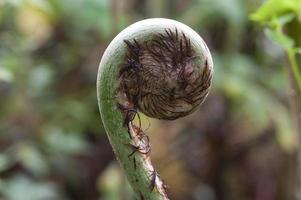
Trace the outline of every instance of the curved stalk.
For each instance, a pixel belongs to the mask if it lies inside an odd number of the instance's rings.
[[[200,36],[189,27],[179,22],[167,19],[156,18],[140,21],[130,26],[117,35],[109,45],[103,55],[99,68],[97,80],[97,93],[100,112],[103,123],[114,152],[124,172],[138,199],[155,200],[169,199],[166,192],[166,187],[159,175],[151,163],[150,156],[150,144],[148,138],[139,125],[134,125],[132,120],[139,110],[151,117],[170,120],[184,116],[194,111],[204,100],[208,93],[212,78],[213,64],[209,50]]]

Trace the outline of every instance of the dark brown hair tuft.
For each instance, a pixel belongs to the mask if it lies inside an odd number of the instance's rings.
[[[197,55],[194,50],[191,42],[184,33],[179,33],[177,29],[173,30],[167,28],[164,32],[153,35],[151,39],[144,42],[140,42],[135,39],[131,40],[124,40],[126,46],[128,50],[124,63],[119,71],[120,85],[119,91],[125,94],[128,100],[132,103],[134,108],[151,117],[162,119],[175,119],[186,115],[194,110],[204,100],[208,93],[209,88],[211,84],[212,72],[208,64],[207,58],[203,58],[202,55]]]

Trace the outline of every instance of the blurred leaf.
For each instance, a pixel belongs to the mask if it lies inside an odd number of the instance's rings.
[[[301,54],[301,48],[296,48],[295,51],[296,49],[296,53]]]
[[[15,6],[19,6],[23,1],[24,0],[3,0],[6,2],[4,3],[10,4]]]
[[[33,1],[34,0],[30,1],[25,1],[25,2],[18,10],[18,12],[16,18],[16,23],[20,32],[25,36],[26,42],[28,42],[27,46],[34,49],[40,46],[46,42],[50,37],[52,33],[52,27],[50,22],[49,13],[43,9],[41,9],[40,4],[46,1],[41,1],[37,0]],[[47,6],[43,4],[43,8]],[[25,22],[26,19],[26,24]]]
[[[10,168],[15,162],[13,158],[9,155],[1,153],[0,156],[0,174],[3,170],[4,171]]]
[[[294,153],[295,149],[296,148],[298,144],[295,142],[295,138],[296,136],[293,131],[292,128],[291,114],[283,107],[278,107],[277,111],[275,111],[272,113],[272,117],[275,121],[277,125],[277,134],[279,143],[283,146],[285,150],[289,152]]]
[[[61,99],[57,104],[53,105],[48,105],[42,106],[46,108],[51,115],[53,112],[53,110],[60,110],[60,113],[52,116],[51,121],[52,124],[60,125],[63,128],[72,131],[79,132],[83,131],[82,129],[88,124],[92,122],[92,118],[91,113],[93,113],[93,108],[90,104],[86,102],[87,98],[86,96],[85,99],[81,101],[79,100],[69,98],[65,99]]]
[[[277,126],[278,139],[281,145],[286,149],[292,151],[295,144],[292,128],[289,124],[291,123],[289,112],[285,106],[263,86],[261,84],[261,79],[267,82],[274,77],[274,75],[263,73],[263,69],[256,67],[258,65],[249,58],[239,54],[231,57],[223,56],[214,56],[215,64],[215,84],[233,103],[234,107],[231,109],[235,112],[232,113],[238,121],[247,120],[252,124],[248,131],[254,132],[258,132],[268,126],[272,120]],[[283,75],[281,76],[276,76],[278,85],[275,87],[280,91],[287,91],[286,86],[281,79],[285,79]],[[285,95],[289,95],[286,92]]]
[[[76,34],[80,31],[89,30],[96,30],[100,32],[104,38],[109,38],[113,31],[113,26],[116,22],[112,21],[111,4],[111,0],[90,0],[82,1],[67,0],[63,1],[59,1],[63,14],[72,17],[72,22],[76,27],[81,27],[73,30],[75,31],[71,34]]]
[[[294,13],[290,13],[288,14],[282,15],[277,18],[279,23],[281,24],[279,25],[283,25],[282,26],[292,21],[296,16]]]
[[[279,16],[280,16],[287,13],[288,12],[292,12],[297,14],[297,15],[301,14],[301,0],[268,0],[254,13],[250,16],[252,20],[262,23],[267,23],[271,21],[274,17]]]
[[[293,39],[292,39],[288,36],[284,34],[283,33],[276,30],[273,30],[268,28],[266,29],[265,30],[265,34],[274,42],[278,44],[282,47],[286,49],[290,49],[294,47],[295,43]]]
[[[51,83],[53,80],[53,73],[49,67],[43,66],[37,66],[30,71],[29,78],[29,86],[30,90],[29,92],[34,96],[45,95],[46,91],[47,93],[47,88],[49,88]]]
[[[51,128],[45,132],[44,137],[45,138],[43,138],[47,146],[48,149],[52,151],[61,154],[68,154],[72,155],[79,154],[84,154],[87,149],[88,145],[84,139],[80,134],[72,133],[64,133],[58,128]]]
[[[108,166],[101,176],[99,180],[99,186],[101,190],[101,192],[105,194],[106,198],[112,200],[116,200],[120,199],[120,186],[122,183],[122,178],[123,176],[120,169],[118,165],[114,164],[112,164]]]
[[[207,3],[212,3],[215,8],[214,13],[218,13],[223,15],[224,16],[231,22],[234,24],[240,25],[243,24],[244,20],[246,20],[246,13],[244,9],[244,7],[240,0],[222,0],[224,1],[216,0],[209,0],[211,1],[207,1]],[[204,0],[200,0],[202,1]]]
[[[128,199],[134,199],[134,196],[133,191],[128,182],[125,178],[120,167],[119,167],[118,163],[114,162],[113,163],[107,166],[107,167],[101,175],[98,180],[98,186],[100,191],[104,194],[104,198],[110,200],[119,200],[123,198]]]
[[[0,83],[1,81],[8,82],[12,82],[14,77],[13,78],[13,74],[8,70],[0,66]]]
[[[197,25],[202,24],[202,26],[208,25],[216,20],[220,20],[221,18],[225,18],[227,22],[235,27],[240,27],[247,21],[247,17],[244,5],[240,0],[222,0],[224,1],[216,0],[198,0],[198,3],[192,3],[190,8],[185,10],[181,17],[181,21],[186,21],[192,25],[196,24]]]
[[[53,184],[45,182],[34,182],[28,178],[24,176],[21,175],[17,175],[5,182],[3,182],[1,187],[2,191],[4,197],[10,200],[62,200],[64,199],[60,194]]]
[[[19,160],[25,168],[35,175],[38,176],[44,176],[48,174],[49,169],[48,164],[46,159],[41,153],[38,149],[35,148],[33,144],[23,143],[22,143],[17,146],[16,153],[17,160]]]
[[[50,12],[51,10],[50,6],[49,1],[41,0],[22,0],[24,4],[27,4],[32,6],[42,11],[46,12]]]

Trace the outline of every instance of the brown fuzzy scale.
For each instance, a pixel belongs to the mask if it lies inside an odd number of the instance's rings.
[[[126,60],[119,73],[120,81],[120,86],[119,91],[125,94],[129,102],[140,111],[150,117],[170,120],[185,116],[195,110],[196,107],[203,102],[208,93],[209,88],[211,84],[212,74],[212,70],[208,65],[207,60],[203,61],[205,66],[197,66],[196,63],[200,63],[201,56],[196,54],[192,47],[189,39],[182,33],[178,33],[177,29],[173,31],[169,29],[164,32],[152,36],[151,40],[144,42],[140,42],[136,40],[124,40],[128,50]]]

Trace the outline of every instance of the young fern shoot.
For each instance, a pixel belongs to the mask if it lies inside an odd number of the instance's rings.
[[[209,50],[201,37],[189,27],[177,21],[160,18],[142,20],[130,26],[117,35],[109,45],[103,55],[99,68],[97,80],[97,92],[99,108],[103,123],[114,152],[136,195],[138,200],[167,200],[168,198],[165,185],[158,173],[154,168],[150,159],[151,146],[148,137],[141,128],[140,124],[133,124],[133,120],[139,111],[150,117],[159,119],[172,120],[185,116],[193,112],[205,99],[208,94],[212,79],[213,69],[213,63]]]

